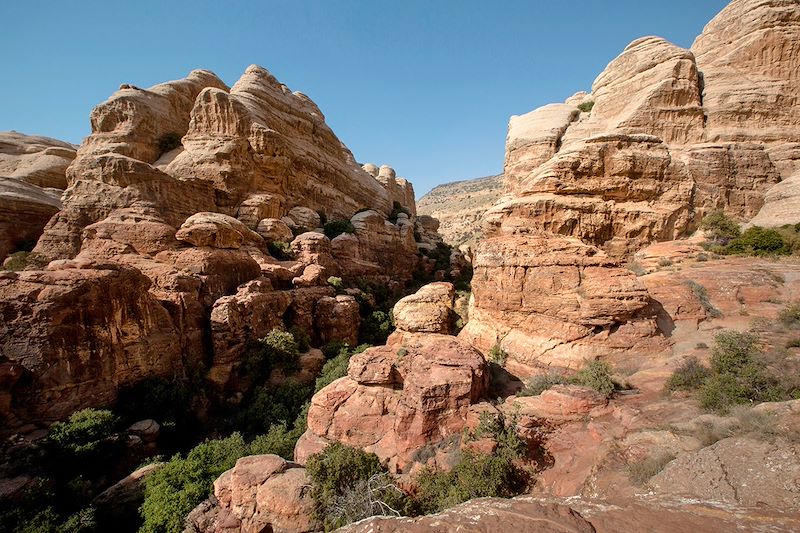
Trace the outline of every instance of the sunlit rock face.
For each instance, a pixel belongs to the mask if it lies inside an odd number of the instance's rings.
[[[636,251],[653,242],[679,239],[694,233],[704,215],[720,209],[739,220],[774,225],[800,222],[797,207],[800,127],[800,11],[794,1],[735,0],[707,25],[690,50],[681,48],[655,36],[633,41],[594,81],[591,93],[578,93],[561,104],[551,104],[510,120],[506,143],[505,196],[483,216],[483,238],[475,253],[471,321],[460,335],[485,351],[498,343],[524,366],[578,365],[583,357],[600,357],[640,350],[643,344],[663,345],[664,340],[654,321],[647,291],[622,266]],[[601,288],[603,305],[595,305],[594,288]]]

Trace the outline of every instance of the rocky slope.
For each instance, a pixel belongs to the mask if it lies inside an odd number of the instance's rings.
[[[696,230],[702,216],[719,209],[742,221],[797,223],[791,184],[800,164],[797,154],[800,124],[796,49],[800,40],[800,15],[796,2],[777,0],[735,0],[710,22],[689,50],[653,36],[635,40],[597,76],[590,94],[580,92],[562,104],[552,104],[511,119],[506,143],[505,178],[507,196],[484,216],[484,237],[475,255],[471,319],[461,337],[486,351],[498,342],[515,361],[528,368],[546,365],[575,366],[585,357],[612,357],[663,349],[666,333],[660,329],[651,296],[634,275],[620,266],[633,253],[652,242],[686,237]]]
[[[440,221],[439,232],[447,243],[456,247],[463,245],[474,246],[481,236],[481,223],[483,214],[498,201],[503,190],[503,175],[496,175],[439,185],[420,198],[417,205],[419,214],[433,217]]]
[[[63,418],[80,407],[111,404],[119,388],[151,376],[176,377],[203,370],[213,386],[223,394],[231,393],[246,345],[275,328],[300,327],[316,345],[335,340],[355,341],[360,319],[354,296],[337,294],[326,281],[331,277],[389,282],[396,290],[412,277],[419,261],[418,247],[439,237],[416,222],[413,187],[387,166],[359,165],[326,124],[320,109],[304,94],[290,91],[262,67],[251,66],[230,89],[211,72],[197,70],[186,78],[142,89],[127,84],[91,112],[92,133],[76,151],[66,143],[11,133],[0,136],[0,187],[0,257],[36,243],[30,254],[0,274],[0,331],[1,415],[10,427],[26,422]],[[323,235],[326,220],[347,230]],[[406,211],[387,219],[396,205]]]

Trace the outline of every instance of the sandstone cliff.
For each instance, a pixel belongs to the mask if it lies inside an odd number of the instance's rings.
[[[633,274],[620,267],[630,255],[649,243],[686,237],[695,232],[702,216],[720,209],[741,221],[778,224],[798,222],[794,185],[798,165],[797,142],[800,131],[797,46],[800,41],[800,11],[791,0],[735,0],[710,22],[689,50],[653,36],[635,40],[595,79],[591,93],[578,93],[562,104],[551,104],[510,120],[506,143],[505,176],[506,196],[484,215],[484,239],[476,251],[471,320],[461,336],[486,351],[497,342],[524,366],[576,366],[583,357],[613,356],[665,347],[665,335],[656,325],[657,306]]]
[[[143,89],[126,84],[91,112],[92,133],[77,150],[60,141],[9,133],[0,138],[0,259],[36,244],[31,254],[15,260],[14,272],[0,272],[0,352],[2,415],[12,427],[21,422],[62,418],[80,407],[111,404],[120,388],[149,376],[178,377],[201,371],[219,394],[231,394],[247,342],[264,336],[273,328],[300,327],[316,346],[334,340],[357,341],[360,308],[352,295],[337,294],[327,279],[390,281],[396,290],[412,277],[419,260],[415,234],[424,239],[427,230],[416,222],[413,186],[387,166],[362,168],[326,124],[322,113],[306,95],[291,91],[261,67],[251,66],[230,89],[210,71],[195,70],[185,78]]]

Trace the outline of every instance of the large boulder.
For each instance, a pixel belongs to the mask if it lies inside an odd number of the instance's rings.
[[[29,251],[37,241],[50,218],[58,212],[61,207],[59,191],[47,190],[19,180],[0,177],[0,262],[11,253],[24,249]]]
[[[239,248],[245,244],[257,244],[263,242],[261,237],[238,220],[230,216],[219,213],[201,212],[193,215],[186,220],[176,234],[175,238],[195,246],[208,246],[218,248]]]
[[[451,283],[443,282],[438,282],[426,285],[413,294],[400,299],[393,308],[393,314],[395,325],[399,330],[410,332],[452,334],[455,314],[453,309],[455,294],[455,289]]]
[[[469,345],[453,337],[434,334],[407,334],[391,338],[388,345],[371,348],[351,358],[347,376],[332,383],[313,396],[308,417],[308,428],[295,447],[295,459],[302,463],[329,443],[336,441],[374,453],[394,472],[406,472],[419,462],[419,457],[435,455],[425,451],[435,451],[437,445],[451,437],[459,435],[466,427],[466,419],[471,407],[480,401],[488,385],[488,372],[482,355]]]
[[[186,519],[186,533],[225,533],[235,531],[303,533],[320,530],[320,526],[314,518],[314,503],[310,493],[310,481],[304,469],[275,455],[257,455],[240,458],[232,469],[225,472],[214,483],[214,496],[193,510]]]

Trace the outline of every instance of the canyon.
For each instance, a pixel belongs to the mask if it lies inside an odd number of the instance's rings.
[[[306,532],[331,527],[320,511],[315,476],[325,452],[343,447],[373,456],[394,489],[415,497],[425,493],[424,476],[458,470],[466,458],[504,457],[511,433],[520,451],[510,462],[531,480],[510,498],[464,497],[431,515],[403,517],[393,508],[367,513],[341,531],[491,531],[513,526],[523,531],[713,531],[740,526],[753,531],[800,530],[800,399],[797,303],[800,299],[800,263],[795,255],[739,255],[714,252],[708,217],[723,217],[738,228],[773,228],[797,235],[800,213],[800,11],[797,0],[733,0],[709,23],[688,50],[653,35],[634,40],[597,76],[590,90],[509,119],[503,174],[439,186],[417,202],[412,184],[388,165],[360,164],[327,125],[323,113],[305,94],[292,91],[261,66],[251,65],[230,88],[211,71],[194,70],[185,78],[144,89],[126,84],[90,113],[92,132],[80,146],[14,132],[0,133],[0,416],[6,459],[0,471],[0,496],[13,500],[35,484],[34,476],[15,465],[14,454],[45,451],[55,428],[84,408],[123,408],[129,390],[154,379],[194,387],[190,408],[204,440],[223,437],[241,412],[296,385],[308,393],[291,414],[254,432],[269,436],[276,427],[293,435],[288,450],[239,454],[178,520],[187,532],[277,531]],[[709,409],[695,393],[669,384],[691,362],[713,374],[729,332],[747,335],[786,385],[785,395],[747,401],[731,409]],[[124,462],[98,482],[90,504],[122,524],[122,512],[147,511],[152,483],[175,459],[139,469]],[[147,458],[159,449],[160,424],[148,416],[113,437]],[[287,363],[275,340],[288,335],[295,350]],[[585,376],[607,369],[607,391]]]

